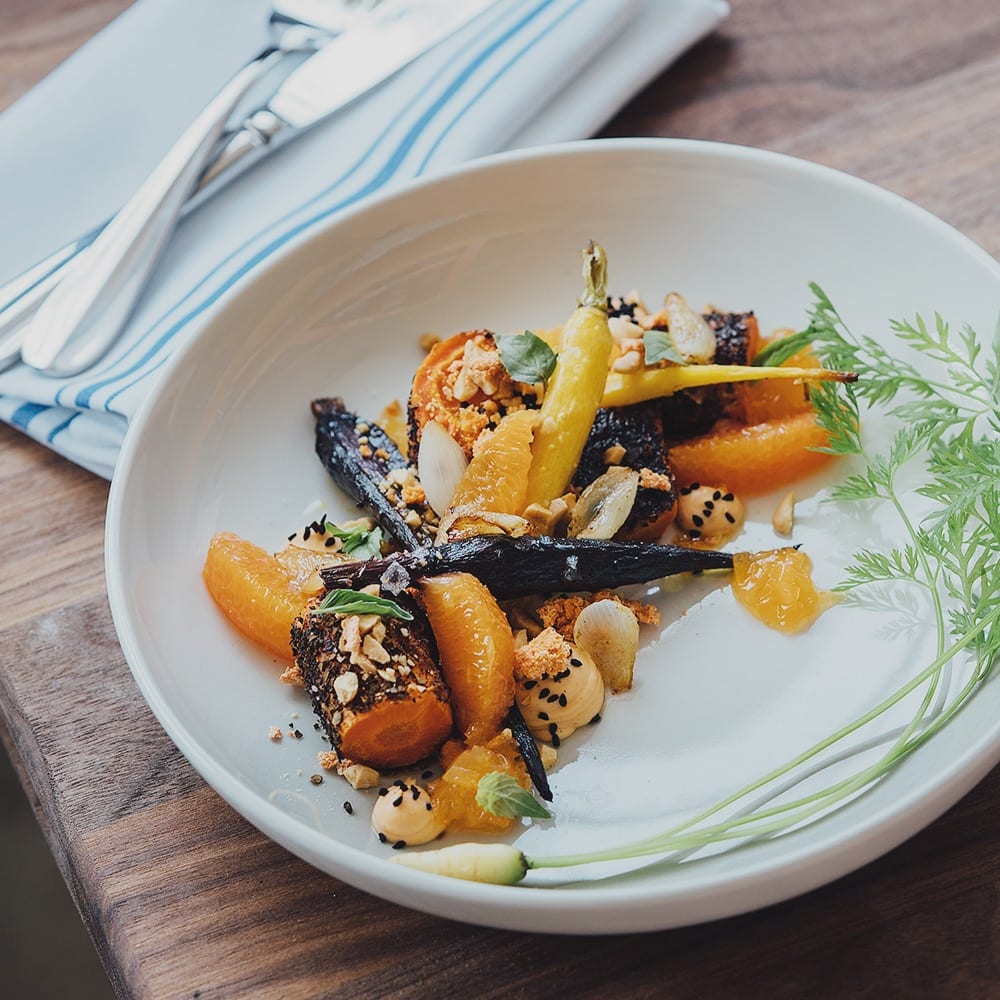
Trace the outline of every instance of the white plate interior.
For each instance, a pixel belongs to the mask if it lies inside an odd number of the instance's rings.
[[[108,580],[114,616],[128,661],[147,700],[175,742],[219,793],[266,833],[323,870],[385,897],[447,916],[524,930],[599,932],[660,928],[734,913],[803,891],[864,863],[918,829],[966,791],[999,757],[1000,688],[990,683],[956,721],[878,787],[822,822],[787,837],[679,866],[655,866],[618,879],[533,890],[461,883],[392,867],[366,820],[371,798],[333,777],[311,786],[322,744],[304,694],[278,683],[279,666],[229,627],[208,597],[198,575],[211,534],[228,529],[277,551],[288,534],[325,510],[334,518],[352,510],[314,457],[309,399],[340,394],[354,410],[374,417],[391,398],[403,399],[419,358],[418,334],[486,327],[501,331],[554,325],[567,315],[578,293],[580,247],[593,237],[607,247],[614,290],[639,289],[649,301],[678,289],[693,303],[756,311],[764,330],[804,323],[809,280],[819,281],[854,329],[887,338],[889,318],[933,313],[989,331],[1000,296],[1000,268],[969,241],[901,199],[831,171],[770,154],[696,142],[634,141],[585,144],[499,158],[361,209],[290,247],[233,294],[175,361],[130,433],[113,488],[108,527]],[[729,589],[696,581],[659,594],[663,629],[646,632],[633,692],[610,699],[601,723],[565,744],[553,780],[556,819],[521,832],[524,849],[552,854],[617,843],[666,828],[782,762],[878,702],[929,660],[932,638],[916,604],[907,623],[864,609],[836,607],[803,636],[789,638],[767,631],[736,606]],[[852,548],[891,538],[891,521],[876,513],[834,511],[821,503],[827,484],[847,470],[842,465],[803,484],[794,541],[806,544],[822,587],[835,584]],[[773,499],[750,504],[751,527],[735,547],[771,547],[779,542],[769,525]],[[304,738],[270,743],[267,730],[293,721]],[[889,430],[872,420],[870,433],[883,439]]]

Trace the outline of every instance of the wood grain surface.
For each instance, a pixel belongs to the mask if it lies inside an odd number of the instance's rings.
[[[1000,771],[995,771],[949,813],[889,855],[830,886],[761,912],[697,927],[653,934],[578,938],[518,934],[466,926],[400,909],[320,874],[257,833],[205,786],[156,723],[132,682],[115,637],[104,592],[102,550],[107,485],[4,426],[0,430],[0,727],[52,848],[119,994],[143,997],[484,996],[578,996],[1000,997],[997,954],[1000,943]],[[730,20],[635,99],[604,129],[607,135],[679,135],[729,141],[785,151],[847,170],[909,197],[963,230],[996,256],[1000,251],[1000,11],[995,0],[735,0]],[[127,5],[125,0],[0,0],[0,106],[10,103]],[[73,530],[49,532],[43,526],[69,522]]]

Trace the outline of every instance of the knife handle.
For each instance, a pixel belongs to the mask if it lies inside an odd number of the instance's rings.
[[[86,233],[67,243],[7,282],[0,286],[0,372],[18,362],[30,322],[44,301],[59,284],[69,264],[98,237],[112,220],[107,219]],[[225,132],[216,144],[190,195],[179,212],[182,217],[219,191],[287,138],[291,138],[295,131],[267,108],[261,108],[247,116],[239,126]]]
[[[242,97],[288,50],[271,47],[242,68],[196,118],[146,180],[88,248],[74,260],[51,293],[41,303],[24,336],[20,357],[29,365],[50,374],[67,375],[82,371],[97,361],[118,338],[176,224],[179,214],[234,108]]]

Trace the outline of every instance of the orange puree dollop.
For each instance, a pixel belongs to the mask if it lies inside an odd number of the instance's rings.
[[[805,553],[792,547],[753,553],[738,553],[734,555],[732,586],[737,600],[758,619],[769,627],[785,633],[795,633],[808,628],[818,616],[836,601],[834,593],[817,590],[811,578],[812,562]]]

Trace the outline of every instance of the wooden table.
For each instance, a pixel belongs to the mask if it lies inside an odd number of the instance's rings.
[[[568,983],[581,996],[973,996],[998,995],[1000,852],[1000,769],[935,824],[882,859],[822,890],[758,913],[689,929],[628,937],[564,938],[517,934],[465,926],[398,908],[322,875],[261,836],[206,787],[159,727],[137,692],[116,641],[104,590],[101,548],[107,485],[5,427],[0,428],[0,550],[4,554],[0,601],[0,710],[6,742],[62,870],[119,993],[151,997],[440,995],[445,996],[558,996]],[[995,0],[734,0],[734,12],[722,28],[653,84],[606,127],[609,135],[680,135],[764,146],[834,165],[895,190],[947,219],[995,254],[1000,253],[1000,13]],[[0,106],[10,103],[126,5],[128,0],[4,0],[0,44]]]

